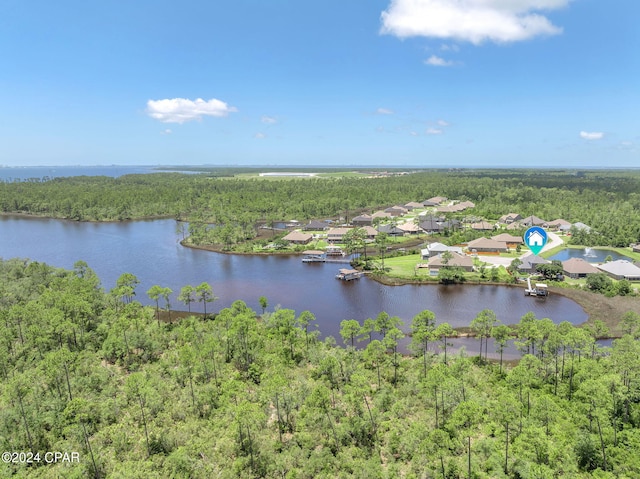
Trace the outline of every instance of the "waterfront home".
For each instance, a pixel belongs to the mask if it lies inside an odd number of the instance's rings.
[[[582,258],[572,258],[563,262],[562,263],[563,271],[565,275],[569,277],[574,279],[583,278],[590,274],[598,273],[600,271]]]
[[[461,255],[463,252],[461,247],[453,246],[449,246],[439,242],[436,242],[429,244],[423,249],[421,249],[421,259],[425,260],[443,253],[447,251]]]
[[[312,241],[313,236],[308,233],[303,233],[299,231],[293,231],[282,238],[291,244],[295,244],[302,245],[307,244]]]
[[[337,228],[331,228],[327,233],[327,241],[331,243],[342,243],[345,234],[353,228],[349,228],[339,227]]]
[[[431,274],[436,273],[443,267],[453,267],[453,266],[462,268],[465,272],[473,272],[474,267],[472,258],[456,252],[450,252],[451,258],[447,261],[442,254],[429,258],[427,265]]]
[[[521,259],[522,263],[518,269],[523,273],[532,274],[537,272],[537,265],[542,264],[549,264],[552,262],[537,255],[529,254]]]
[[[478,238],[478,239],[471,241],[467,244],[468,251],[473,251],[479,253],[484,253],[497,254],[509,251],[506,243],[502,241],[497,241],[493,239],[485,238]]]
[[[636,244],[632,246],[632,251],[636,253],[640,253],[640,244]]]
[[[524,244],[523,238],[519,236],[515,236],[507,233],[503,233],[494,236],[491,238],[497,241],[504,242],[506,243],[508,248],[513,249],[517,248],[517,246]]]
[[[631,281],[640,281],[640,268],[627,260],[618,260],[612,261],[596,266],[601,270],[613,278],[617,280],[625,279]]]

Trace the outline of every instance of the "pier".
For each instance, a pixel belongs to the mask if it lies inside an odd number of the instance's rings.
[[[536,283],[534,288],[532,287],[530,278],[527,278],[527,282],[528,286],[524,291],[525,296],[544,297],[548,296],[548,288],[546,284],[542,283]]]

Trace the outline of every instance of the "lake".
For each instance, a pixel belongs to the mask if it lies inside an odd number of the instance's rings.
[[[632,260],[627,256],[620,254],[615,251],[607,249],[583,248],[565,248],[553,256],[547,259],[554,260],[565,261],[572,258],[580,258],[591,263],[601,263],[605,262],[605,258],[610,255],[614,261],[617,260]]]
[[[0,257],[6,259],[16,257],[26,258],[69,269],[79,260],[84,260],[99,276],[105,289],[110,290],[123,272],[135,274],[140,281],[135,298],[146,304],[152,304],[145,292],[154,284],[170,287],[174,291],[171,304],[174,309],[187,309],[176,300],[180,288],[188,284],[197,285],[204,281],[210,283],[218,299],[208,310],[219,310],[239,299],[243,300],[253,309],[260,311],[258,297],[267,296],[270,311],[277,305],[300,312],[308,308],[315,316],[322,336],[333,335],[341,345],[339,330],[342,319],[356,319],[360,321],[384,311],[402,318],[407,332],[413,316],[424,309],[433,310],[438,322],[448,322],[454,326],[466,326],[485,308],[494,310],[499,320],[506,324],[517,323],[524,314],[532,310],[538,318],[549,317],[556,322],[567,321],[577,325],[587,320],[587,315],[577,303],[559,295],[552,295],[543,300],[524,296],[522,289],[503,286],[475,285],[420,285],[386,286],[367,278],[348,282],[337,281],[334,277],[338,269],[345,265],[301,262],[301,255],[228,255],[187,248],[180,245],[175,220],[136,221],[116,223],[95,223],[7,216],[0,216]],[[192,309],[202,311],[201,304],[195,304]]]

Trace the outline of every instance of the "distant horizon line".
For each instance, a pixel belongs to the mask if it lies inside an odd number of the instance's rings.
[[[640,167],[626,166],[577,166],[555,167],[551,166],[523,167],[488,165],[459,166],[443,165],[422,166],[414,165],[360,165],[356,164],[348,165],[297,165],[293,164],[285,165],[261,164],[249,165],[227,164],[191,164],[187,165],[173,164],[93,164],[89,165],[76,164],[72,165],[0,165],[2,169],[54,168],[142,168],[172,168],[176,169],[183,168],[257,168],[280,169],[290,168],[301,169],[387,169],[400,170],[404,169],[413,170],[446,169],[456,170],[465,169],[529,170],[638,170]]]

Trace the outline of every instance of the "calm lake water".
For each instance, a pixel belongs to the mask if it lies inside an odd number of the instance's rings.
[[[499,320],[506,324],[517,323],[526,312],[533,311],[538,318],[548,317],[556,322],[567,321],[576,324],[584,322],[588,317],[578,304],[562,296],[552,295],[543,300],[524,296],[522,289],[506,287],[465,285],[461,286],[421,285],[385,286],[367,278],[349,282],[338,281],[334,277],[341,264],[302,263],[300,256],[227,255],[181,247],[174,220],[139,221],[120,223],[89,223],[5,216],[0,218],[0,258],[22,257],[69,269],[78,260],[84,260],[99,276],[105,289],[110,290],[124,271],[138,276],[137,300],[150,305],[146,292],[154,283],[173,289],[172,308],[187,309],[175,299],[181,287],[209,282],[219,300],[209,306],[210,310],[219,310],[239,299],[243,300],[253,309],[260,311],[258,297],[265,295],[268,299],[270,311],[275,305],[300,311],[308,309],[315,315],[322,336],[333,335],[341,345],[339,326],[342,319],[356,319],[360,321],[384,311],[402,318],[407,332],[413,316],[426,308],[435,312],[438,322],[448,322],[454,326],[467,326],[483,308],[494,309]],[[467,345],[470,350],[479,341],[458,339],[457,344]],[[195,304],[192,309],[201,311],[201,304]]]
[[[566,248],[548,259],[553,260],[565,261],[572,258],[580,258],[591,263],[601,263],[605,262],[605,258],[610,255],[614,261],[617,260],[630,260],[630,258],[624,255],[622,255],[614,251],[606,249],[582,248]]]

